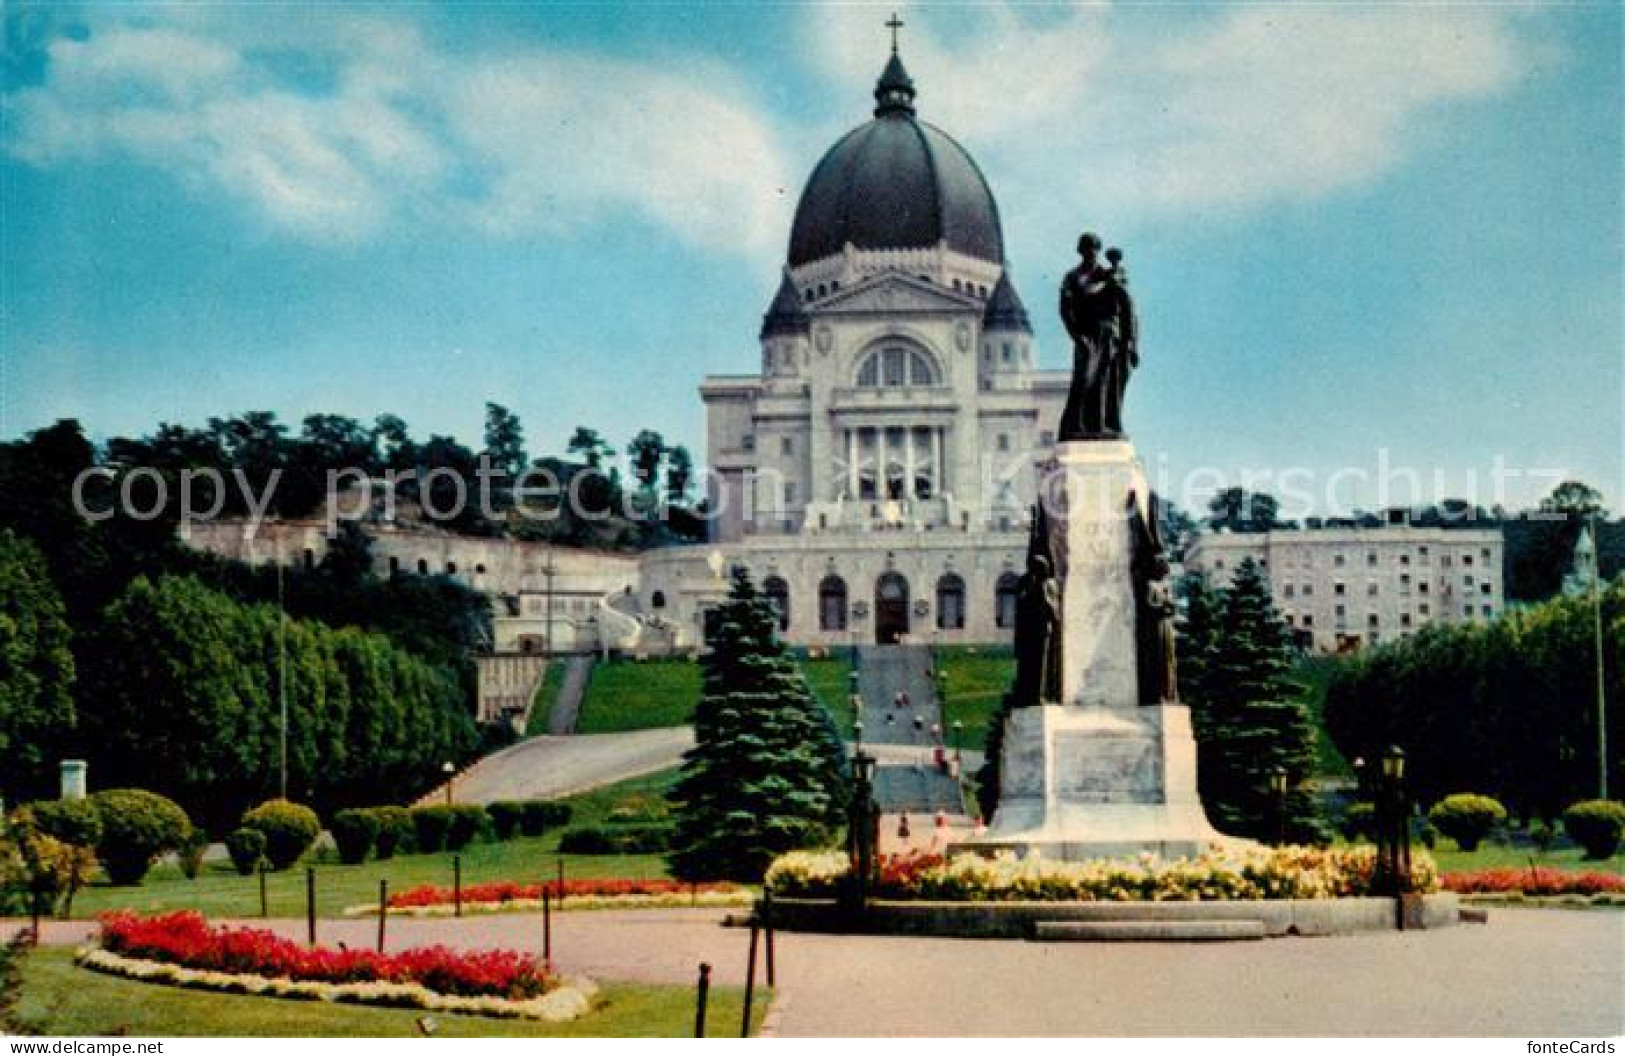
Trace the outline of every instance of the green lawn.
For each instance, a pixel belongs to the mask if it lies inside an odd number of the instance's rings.
[[[701,689],[700,665],[689,659],[659,659],[643,661],[622,660],[596,664],[584,698],[577,726],[577,733],[606,733],[684,725],[689,723]]]
[[[981,750],[985,743],[990,719],[1013,681],[1015,664],[1013,653],[1003,646],[974,649],[966,647],[950,647],[939,650],[938,659],[946,675],[947,711],[944,721],[950,731],[955,720],[963,723],[963,749]]]
[[[562,684],[566,666],[565,661],[556,659],[549,662],[533,699],[524,735],[530,737],[547,734],[552,710]]]
[[[240,877],[228,862],[209,862],[195,880],[187,880],[173,864],[153,869],[140,887],[114,887],[100,882],[78,893],[73,906],[74,917],[87,917],[108,909],[123,908],[147,912],[191,908],[213,917],[254,917],[260,913],[257,877]],[[336,858],[321,856],[316,861],[318,915],[335,917],[346,907],[376,902],[379,879],[387,879],[393,892],[428,883],[448,886],[453,882],[451,854],[402,855],[384,862],[370,860],[354,867],[337,863]],[[558,831],[539,838],[475,844],[461,851],[463,884],[504,880],[536,882],[556,875]],[[635,778],[565,799],[575,810],[571,825],[596,824],[618,807],[640,808],[652,799],[660,801],[677,774],[675,769]],[[567,877],[664,877],[665,863],[659,855],[563,855]],[[305,913],[305,869],[301,867],[267,876],[267,901],[271,917],[299,917]]]
[[[1557,849],[1543,853],[1534,848],[1517,848],[1485,843],[1473,852],[1459,851],[1451,841],[1442,838],[1430,853],[1442,871],[1452,872],[1502,868],[1528,868],[1532,857],[1535,865],[1573,871],[1605,871],[1625,874],[1625,850],[1606,860],[1586,860],[1579,848]]]
[[[843,738],[851,739],[853,722],[849,697],[849,685],[848,674],[851,669],[849,661],[845,655],[835,657],[805,658],[800,660],[800,666],[814,695],[831,714]]]
[[[44,948],[30,952],[22,962],[20,998],[5,1029],[26,1034],[81,1036],[413,1037],[420,1011],[212,993],[117,978],[75,967],[68,949]],[[572,1022],[556,1024],[432,1012],[437,1037],[680,1037],[693,1035],[694,993],[690,986],[601,982],[603,1008]],[[742,1010],[743,988],[717,986],[709,995],[707,1035],[737,1036]],[[763,992],[754,1002],[753,1023],[758,1028],[770,998]]]

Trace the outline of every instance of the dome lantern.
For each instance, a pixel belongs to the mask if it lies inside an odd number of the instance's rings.
[[[1001,267],[1005,257],[998,209],[985,178],[966,150],[944,131],[916,117],[914,83],[894,49],[876,85],[874,119],[850,131],[832,146],[814,169],[799,200],[791,232],[788,263],[792,269],[842,254],[848,246],[860,252],[941,248]]]

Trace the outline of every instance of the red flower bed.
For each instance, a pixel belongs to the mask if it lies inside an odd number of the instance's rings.
[[[640,880],[615,878],[566,880],[563,885],[564,897],[669,896],[687,895],[691,892],[732,892],[741,890],[737,885],[729,883],[702,883],[692,885],[669,879]],[[543,884],[522,884],[511,882],[495,882],[468,886],[462,888],[462,901],[466,903],[500,903],[523,899],[541,899],[544,886],[558,898],[560,887],[557,882]],[[410,908],[453,903],[455,895],[452,888],[432,885],[425,885],[391,895],[388,904],[394,908]]]
[[[1520,869],[1504,868],[1442,874],[1441,883],[1445,890],[1460,893],[1506,893],[1521,892],[1527,895],[1590,894],[1625,892],[1625,876],[1599,871],[1574,872],[1542,867]]]
[[[917,890],[917,879],[922,872],[941,866],[946,858],[940,854],[917,851],[911,851],[906,853],[884,855],[880,857],[878,886],[880,894],[904,898],[911,897],[911,893]]]
[[[549,981],[545,963],[528,954],[502,950],[461,952],[435,945],[392,954],[302,946],[266,930],[211,927],[200,913],[185,911],[148,917],[122,911],[101,915],[101,944],[112,953],[200,970],[329,983],[385,982],[416,983],[439,994],[462,996],[492,996],[517,1000],[538,996],[547,990]]]

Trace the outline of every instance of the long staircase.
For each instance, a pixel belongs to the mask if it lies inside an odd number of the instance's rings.
[[[945,745],[941,711],[931,673],[932,650],[920,645],[876,645],[860,647],[857,659],[858,689],[862,702],[863,746],[877,759],[875,797],[884,815],[909,814],[913,820],[912,830],[928,837],[933,817],[940,811],[956,823],[965,811],[959,780],[939,767],[937,760]],[[896,825],[883,823],[883,831],[895,831]]]

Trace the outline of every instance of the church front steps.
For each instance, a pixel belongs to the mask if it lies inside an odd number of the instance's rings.
[[[1255,919],[1231,920],[1113,920],[1091,921],[1039,921],[1034,924],[1034,938],[1039,941],[1213,941],[1258,940],[1266,938],[1268,933],[1263,921]]]

